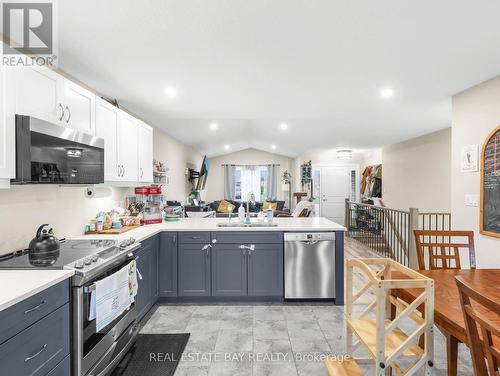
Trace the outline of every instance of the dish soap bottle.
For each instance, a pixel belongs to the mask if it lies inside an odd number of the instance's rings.
[[[243,223],[245,220],[245,209],[243,205],[243,203],[241,203],[239,208],[238,211],[238,218],[240,223]]]

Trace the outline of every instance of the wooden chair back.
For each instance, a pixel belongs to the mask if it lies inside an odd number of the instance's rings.
[[[500,303],[492,300],[475,291],[473,286],[466,282],[462,277],[458,276],[456,279],[458,289],[467,333],[467,337],[472,358],[475,376],[500,376],[500,346],[498,341],[500,341],[500,326],[490,318],[496,316],[500,318]]]
[[[469,251],[470,268],[476,268],[476,264],[474,242],[474,235],[473,231],[445,231],[423,230],[415,230],[414,233],[416,244],[417,258],[420,270],[449,269],[461,269],[459,249],[465,248]],[[467,238],[467,242],[453,241],[457,238]],[[426,258],[428,261],[428,267],[426,267]]]

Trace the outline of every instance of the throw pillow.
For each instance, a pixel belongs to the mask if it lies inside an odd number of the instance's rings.
[[[265,211],[269,209],[270,208],[274,211],[276,211],[277,207],[277,202],[271,202],[265,201],[262,207],[262,210]]]
[[[217,211],[217,212],[222,213],[231,213],[234,211],[235,207],[234,205],[229,202],[225,200],[221,200],[218,206]]]

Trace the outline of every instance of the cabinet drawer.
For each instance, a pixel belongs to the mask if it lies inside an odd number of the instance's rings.
[[[206,244],[210,243],[210,232],[179,232],[178,239],[179,237],[179,243],[182,244],[195,244],[199,243],[202,244]]]
[[[233,231],[222,231],[218,232],[213,232],[212,237],[218,243],[245,244],[266,244],[283,243],[283,233],[278,231],[266,232],[255,232],[249,231],[245,232]]]
[[[71,374],[71,362],[70,355],[69,355],[62,361],[51,371],[49,373],[47,376],[67,376]]]
[[[4,342],[53,311],[60,307],[69,301],[69,280],[65,280],[18,303],[0,313],[0,343]]]
[[[69,303],[61,307],[4,343],[0,347],[0,364],[2,364],[2,371],[7,375],[29,375],[40,376],[45,375],[59,364],[69,353]]]

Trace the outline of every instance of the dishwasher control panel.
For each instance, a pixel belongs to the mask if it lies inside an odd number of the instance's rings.
[[[300,233],[296,233],[288,232],[284,234],[284,241],[316,241],[335,240],[335,232],[320,232]]]

